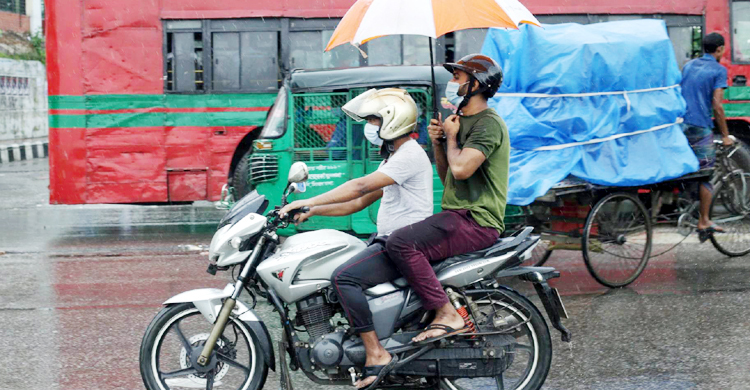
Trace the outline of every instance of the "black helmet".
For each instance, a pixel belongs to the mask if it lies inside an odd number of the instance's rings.
[[[479,82],[480,87],[477,91],[472,91],[471,84],[467,94],[459,109],[467,104],[470,97],[476,94],[482,93],[485,97],[490,98],[496,93],[502,83],[503,77],[502,69],[494,60],[487,56],[479,54],[471,54],[462,58],[456,63],[447,63],[443,65],[445,69],[452,73],[457,69],[468,73],[471,77]]]

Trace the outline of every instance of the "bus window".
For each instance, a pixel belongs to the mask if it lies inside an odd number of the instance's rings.
[[[427,37],[414,35],[404,35],[402,43],[403,47],[403,65],[430,65],[429,46],[429,41]],[[435,59],[435,63],[440,63],[443,61]],[[433,56],[437,53],[433,52]]]
[[[240,65],[237,60],[240,56],[240,38],[239,33],[213,33],[212,38],[212,63],[213,67],[212,72],[213,77],[212,84],[214,90],[236,90],[240,89]]]
[[[343,68],[356,67],[360,66],[360,56],[357,49],[349,45],[345,45],[335,48],[328,52],[324,52],[324,49],[331,37],[333,30],[326,30],[322,31],[298,31],[289,33],[290,61],[291,68],[308,69],[337,68]]]
[[[240,90],[276,90],[278,86],[277,41],[277,33],[269,31],[261,32],[224,32],[212,34],[213,76],[213,90],[219,91]]]
[[[320,32],[305,31],[303,32],[290,32],[290,63],[292,69],[318,69],[323,68],[323,64],[320,45]]]
[[[325,30],[321,31],[320,52],[323,53],[323,62],[325,68],[343,68],[360,67],[360,55],[358,50],[350,45],[342,45],[324,53],[323,50],[329,42],[334,30]]]
[[[732,54],[734,62],[743,63],[750,62],[750,1],[732,1],[731,5],[732,23]]]
[[[401,36],[387,36],[371,40],[361,47],[368,53],[368,65],[402,65],[402,41]]]
[[[192,31],[167,32],[166,41],[166,86],[167,91],[180,91],[191,92],[204,90],[203,65],[203,36],[201,32]],[[189,23],[169,22],[168,27],[176,30],[181,29],[201,29],[201,21],[190,21]]]
[[[673,46],[679,68],[682,69],[687,62],[700,55],[701,51],[701,28],[696,26],[690,26],[688,27],[668,27],[668,33]]]
[[[241,35],[241,84],[243,89],[248,90],[277,90],[279,83],[279,69],[276,58],[277,48],[277,32],[243,32]]]
[[[454,33],[455,40],[454,59],[458,60],[467,55],[476,53],[480,53],[487,33],[488,29],[469,29],[467,30],[461,30]]]

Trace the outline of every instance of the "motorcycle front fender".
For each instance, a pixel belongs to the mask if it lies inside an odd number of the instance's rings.
[[[215,323],[225,298],[231,297],[235,287],[229,283],[223,290],[208,288],[192,290],[181,293],[162,303],[166,306],[182,303],[192,303],[211,324]],[[258,317],[256,313],[241,301],[237,300],[232,315],[237,318],[250,328],[252,337],[262,350],[265,362],[274,372],[275,370],[275,359],[272,345],[270,335],[263,321]]]

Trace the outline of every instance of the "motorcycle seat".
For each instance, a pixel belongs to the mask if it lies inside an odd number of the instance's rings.
[[[472,260],[493,256],[500,256],[517,247],[532,233],[534,227],[525,227],[525,228],[508,237],[498,239],[492,246],[478,251],[454,256],[446,259],[442,261],[433,263],[432,268],[436,274],[449,267],[454,265]],[[402,277],[391,282],[395,287],[402,288],[408,286],[408,282]]]

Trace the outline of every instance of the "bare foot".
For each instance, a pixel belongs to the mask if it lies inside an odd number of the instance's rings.
[[[463,318],[458,313],[455,308],[448,303],[447,305],[442,307],[437,311],[435,319],[433,320],[431,324],[441,324],[457,330],[465,328],[465,324]],[[418,342],[443,335],[447,333],[445,330],[439,329],[432,329],[421,333],[412,339],[413,342]]]
[[[390,362],[392,358],[390,354],[384,350],[374,356],[368,355],[366,361],[365,366],[385,366]],[[366,387],[373,383],[377,377],[375,376],[369,376],[359,380],[355,383],[356,389],[361,389]]]

